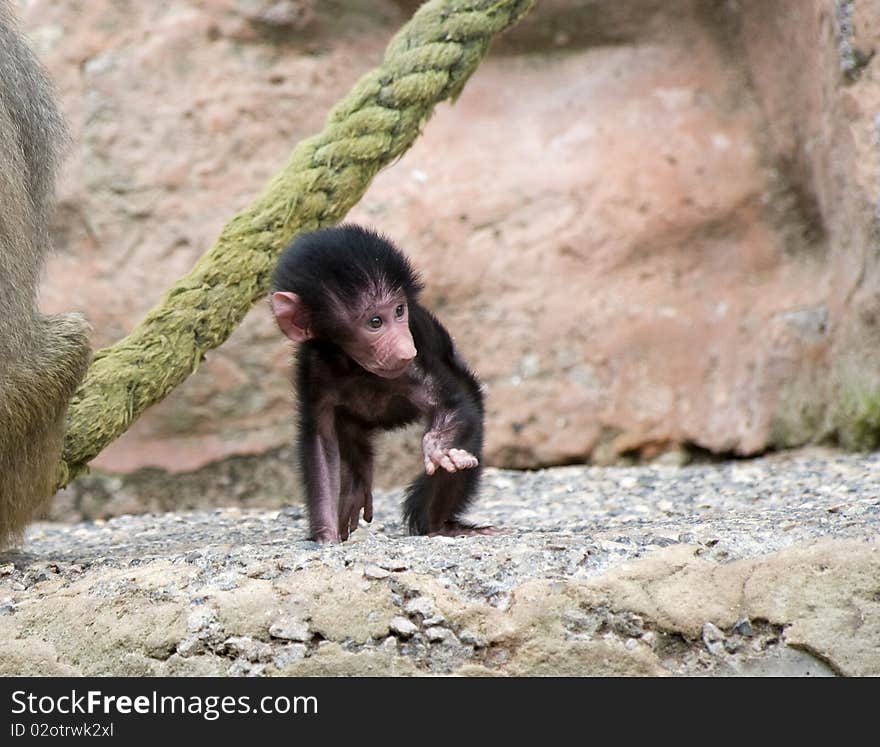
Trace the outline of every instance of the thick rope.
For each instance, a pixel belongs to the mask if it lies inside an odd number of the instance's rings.
[[[363,76],[330,113],[322,132],[298,144],[285,167],[271,179],[260,198],[229,221],[213,247],[200,258],[190,273],[179,280],[126,338],[96,353],[86,378],[72,400],[58,484],[63,486],[87,469],[88,462],[129,427],[146,408],[159,401],[197,369],[208,351],[222,344],[237,327],[253,304],[265,296],[277,255],[298,233],[337,223],[362,196],[377,172],[410,148],[439,101],[456,98],[486,52],[493,37],[518,21],[530,8],[534,0],[434,0],[423,5],[390,42],[381,66]]]

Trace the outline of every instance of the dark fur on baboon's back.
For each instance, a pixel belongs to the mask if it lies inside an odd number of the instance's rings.
[[[49,245],[48,232],[57,166],[66,135],[47,76],[16,29],[5,2],[0,2],[0,547],[17,538],[37,512],[43,508],[55,490],[66,408],[87,367],[89,356],[87,324],[79,314],[41,315],[36,306],[37,287]]]

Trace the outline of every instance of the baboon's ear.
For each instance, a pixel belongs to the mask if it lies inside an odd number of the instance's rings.
[[[282,332],[290,339],[296,342],[303,342],[313,337],[308,325],[308,312],[299,296],[293,292],[279,291],[272,294],[271,299],[271,306],[278,325]]]

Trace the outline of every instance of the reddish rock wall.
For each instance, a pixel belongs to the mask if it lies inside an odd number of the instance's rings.
[[[880,9],[871,3],[656,0],[546,0],[494,49],[454,106],[442,105],[407,156],[380,175],[350,218],[382,228],[408,250],[428,281],[426,300],[450,327],[488,391],[488,463],[524,467],[660,453],[686,446],[745,455],[841,432],[877,390],[876,363],[865,354],[875,343],[878,81],[874,51]],[[43,307],[84,310],[94,325],[94,345],[104,346],[124,334],[209,245],[225,221],[258,192],[297,141],[318,129],[331,104],[379,60],[385,44],[416,3],[233,0],[148,3],[31,0],[22,4],[23,23],[57,82],[73,134],[57,227],[58,255],[50,268]],[[185,472],[226,457],[272,451],[294,433],[286,368],[289,351],[262,305],[192,378],[98,457],[98,467],[125,472],[149,465]],[[419,464],[413,458],[386,469],[386,482],[398,481]]]

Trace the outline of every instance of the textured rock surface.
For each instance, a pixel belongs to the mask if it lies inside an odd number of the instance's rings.
[[[377,495],[375,524],[358,530],[346,544],[322,548],[303,539],[307,525],[299,506],[276,511],[235,509],[128,517],[71,526],[48,524],[32,526],[23,550],[0,555],[0,674],[377,675],[446,674],[475,675],[880,675],[880,456],[860,457],[813,452],[790,456],[709,466],[636,468],[561,468],[531,473],[488,470],[483,498],[471,518],[504,527],[504,535],[463,539],[405,537],[397,513],[400,492]]]
[[[465,355],[485,380],[489,397],[487,460],[498,466],[529,466],[655,454],[688,443],[717,452],[754,453],[839,432],[845,443],[873,445],[880,421],[877,393],[876,230],[878,155],[875,117],[880,108],[875,49],[880,12],[874,4],[823,0],[711,3],[694,0],[550,0],[501,42],[454,106],[442,106],[408,155],[380,176],[351,217],[381,227],[408,249],[428,280],[427,301],[452,328]],[[133,3],[30,0],[21,4],[24,24],[58,83],[74,135],[56,234],[62,251],[50,269],[44,306],[83,309],[93,321],[96,346],[118,339],[209,244],[224,222],[256,193],[296,141],[318,129],[329,106],[374,62],[415,3],[200,1]],[[261,306],[196,375],[99,457],[98,466],[123,473],[150,465],[189,471],[230,455],[275,454],[293,435],[286,368],[289,351]],[[399,484],[418,462],[411,456],[383,462],[385,484]]]

